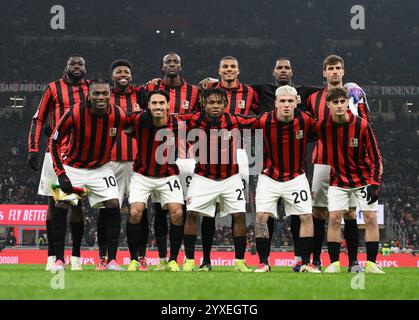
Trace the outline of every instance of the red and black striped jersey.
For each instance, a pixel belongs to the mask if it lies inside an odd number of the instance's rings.
[[[209,87],[220,88],[226,91],[228,98],[228,105],[225,112],[230,113],[239,114],[247,116],[251,111],[255,114],[260,114],[259,103],[257,97],[254,90],[251,86],[241,83],[237,80],[237,86],[233,88],[227,88],[223,87],[221,81],[209,84]]]
[[[291,122],[284,122],[279,119],[276,110],[261,115],[253,127],[263,129],[264,149],[264,165],[262,173],[275,180],[282,182],[291,180],[304,173],[304,162],[308,140],[315,137],[315,120],[308,114],[295,109],[294,118]]]
[[[115,86],[112,88],[111,103],[116,105],[122,108],[129,114],[140,110],[140,104],[144,94],[144,88],[140,87],[136,87],[129,85],[127,89],[123,93]],[[129,137],[124,131],[118,137],[114,146],[111,153],[110,158],[111,161],[134,161],[137,154],[137,145],[133,138]]]
[[[323,89],[314,93],[308,97],[307,104],[308,111],[316,120],[320,120],[327,119],[330,114],[329,109],[326,103],[326,97],[327,89]],[[320,140],[318,140],[313,151],[312,156],[312,162],[319,164],[327,164],[326,153]],[[368,121],[369,123],[368,113],[368,109],[365,103],[358,103],[358,116]]]
[[[39,143],[42,132],[43,125],[49,120],[49,126],[53,129],[64,114],[72,108],[76,106],[83,106],[85,105],[88,88],[88,81],[82,80],[80,84],[76,85],[70,84],[66,80],[66,76],[49,84],[43,93],[40,103],[37,110],[32,119],[28,142],[28,148],[29,152],[39,152]],[[64,148],[68,141],[67,136],[62,142]],[[49,150],[49,144],[47,144],[47,153]]]
[[[215,180],[224,180],[238,173],[238,167],[236,154],[236,150],[241,147],[241,138],[240,129],[250,128],[258,118],[226,113],[223,113],[217,121],[212,121],[208,119],[204,112],[198,113],[189,113],[176,116],[185,121],[187,125],[188,135],[188,141],[191,142],[193,153],[197,162],[194,173]],[[193,140],[195,138],[195,142],[189,141],[189,139]]]
[[[181,85],[176,87],[172,87],[165,84],[163,80],[159,80],[156,85],[152,84],[148,84],[145,88],[146,92],[149,92],[157,90],[164,90],[168,92],[170,96],[169,111],[171,113],[178,113],[180,114],[190,112],[195,112],[199,110],[199,96],[197,87],[188,83],[183,79],[181,79]]]
[[[110,153],[121,131],[129,125],[129,118],[125,111],[120,107],[110,104],[104,116],[100,117],[93,115],[89,112],[89,105],[85,106],[77,106],[73,108],[62,117],[55,128],[53,134],[50,139],[50,147],[55,171],[58,176],[65,172],[63,164],[78,168],[95,168],[109,162]],[[62,153],[61,143],[64,138],[71,134],[66,153]]]
[[[137,112],[130,115],[131,124],[133,131],[130,135],[135,136],[137,146],[139,151],[134,161],[133,171],[146,176],[153,177],[165,177],[179,174],[179,170],[175,162],[177,157],[186,158],[186,128],[185,123],[169,113],[165,123],[162,127],[155,127],[152,122],[152,118],[150,112]]]
[[[343,188],[352,188],[364,186],[370,184],[380,185],[382,170],[382,160],[378,146],[372,129],[370,125],[366,120],[354,115],[348,110],[349,121],[342,124],[334,123],[331,117],[317,122],[316,127],[317,138],[322,141],[327,158],[327,164],[331,165],[330,185]]]

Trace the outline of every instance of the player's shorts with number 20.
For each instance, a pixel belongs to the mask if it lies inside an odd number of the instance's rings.
[[[285,212],[287,216],[292,215],[299,215],[312,213],[312,202],[309,184],[305,174],[303,174],[289,181],[283,182],[276,181],[264,174],[259,174],[259,177],[256,190],[256,212],[268,212],[273,218],[278,219],[277,207],[277,203],[280,197],[284,200]]]

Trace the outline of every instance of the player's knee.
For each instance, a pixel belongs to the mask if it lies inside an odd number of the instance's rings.
[[[186,221],[188,223],[196,223],[198,215],[198,213],[193,211],[189,211],[187,212]]]
[[[356,219],[356,208],[350,208],[348,212],[347,210],[344,214],[344,219],[351,220]]]
[[[372,215],[368,214],[364,214],[364,217],[365,227],[370,229],[373,228],[378,228],[378,224],[376,216],[373,213]]]
[[[340,228],[341,220],[341,216],[338,214],[330,213],[332,214],[329,214],[328,228],[338,229]]]
[[[313,217],[317,219],[326,219],[327,213],[326,208],[318,207],[313,207]]]
[[[237,213],[233,214],[233,220],[235,225],[246,225],[246,223],[245,214],[240,213]]]
[[[55,207],[62,209],[67,209],[69,208],[69,204],[65,202],[61,201],[57,201],[55,204]]]
[[[311,214],[304,214],[299,216],[301,224],[304,225],[312,225],[313,223],[313,215]]]
[[[81,210],[81,207],[75,206],[77,207],[73,207],[72,205],[71,209],[70,220],[72,222],[83,222],[83,214]]]
[[[106,208],[119,208],[119,200],[117,199],[111,199],[104,202],[105,209]]]
[[[141,222],[142,215],[143,211],[143,209],[138,206],[132,206],[130,210],[130,214],[129,219],[130,223],[135,224],[137,224]]]
[[[180,208],[176,208],[176,209],[170,212],[171,218],[171,222],[176,225],[180,225],[183,224],[183,211],[181,206]]]

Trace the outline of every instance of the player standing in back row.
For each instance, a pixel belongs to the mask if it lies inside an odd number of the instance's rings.
[[[173,52],[169,52],[161,59],[161,71],[163,74],[163,79],[158,79],[150,83],[145,87],[148,93],[158,90],[163,90],[169,93],[169,113],[174,114],[180,114],[198,111],[199,97],[197,87],[186,82],[180,75],[182,71],[182,61],[180,56]],[[152,196],[152,200],[155,200],[154,205],[155,216],[154,225],[157,246],[160,260],[156,271],[164,271],[167,265],[167,240],[168,228],[167,215],[168,211],[162,209],[160,202]],[[180,171],[180,178],[183,182],[188,178]],[[178,167],[185,168],[183,164]],[[145,104],[144,108],[148,107]],[[182,161],[182,158],[177,161]],[[183,163],[187,166],[189,164]]]
[[[314,242],[313,262],[320,270],[321,266],[320,256],[324,237],[328,203],[327,192],[329,186],[330,172],[330,167],[327,162],[327,146],[324,146],[321,140],[317,140],[312,159],[314,165],[312,189],[313,199]],[[327,90],[338,87],[343,88],[344,66],[344,62],[341,57],[334,55],[330,55],[323,60],[323,75],[327,81],[327,88],[321,90],[313,94],[309,97],[307,102],[308,110],[317,120],[327,119],[330,113],[329,109],[326,104],[326,94]],[[348,248],[349,264],[348,272],[363,272],[363,268],[358,264],[357,257],[359,234],[356,218],[356,206],[357,202],[354,194],[349,201],[349,210],[344,215],[345,226],[344,233]],[[359,103],[357,112],[360,117],[368,120],[367,107],[365,103]]]
[[[37,110],[32,120],[28,142],[29,157],[28,159],[30,167],[37,172],[38,168],[38,161],[39,143],[42,133],[42,128],[47,121],[49,125],[45,128],[49,139],[51,132],[63,115],[71,109],[77,106],[84,106],[88,89],[88,84],[84,77],[86,73],[85,61],[84,58],[77,54],[73,54],[68,60],[62,78],[53,82],[49,83],[44,92]],[[46,267],[47,272],[55,262],[56,258],[54,240],[53,241],[52,219],[55,206],[55,202],[52,196],[51,185],[56,181],[56,177],[53,166],[49,145],[48,144],[43,163],[38,192],[39,195],[49,196],[46,224],[48,243],[48,259]],[[77,206],[71,206],[71,212],[70,223],[72,238],[72,256],[70,260],[71,270],[82,270],[80,258],[80,250],[84,229],[84,224],[83,215],[81,207],[81,201],[79,201]],[[63,140],[63,152],[68,141],[69,136]]]
[[[111,67],[111,76],[112,80],[111,97],[110,103],[119,106],[129,114],[140,110],[140,104],[145,90],[141,87],[134,87],[132,84],[132,65],[129,60],[119,59],[112,62]],[[119,203],[122,208],[124,200],[128,195],[130,187],[130,181],[132,174],[132,167],[134,159],[137,154],[137,145],[134,139],[130,137],[124,131],[118,137],[110,155],[110,164],[114,172],[119,191]],[[97,221],[97,232],[100,261],[96,270],[105,270],[107,253],[106,246],[106,226],[104,225],[105,217],[104,209],[99,209],[99,213]],[[146,270],[146,262],[145,255],[146,247],[144,246],[139,249],[138,257],[140,257],[139,262],[143,270]],[[148,220],[142,226],[140,237],[148,239]],[[143,214],[143,219],[147,219],[147,214]],[[143,242],[147,243],[147,239]]]

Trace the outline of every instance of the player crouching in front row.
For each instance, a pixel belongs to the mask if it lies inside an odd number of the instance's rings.
[[[372,128],[366,120],[352,114],[348,109],[347,91],[342,88],[333,88],[326,93],[326,101],[332,116],[316,123],[316,132],[319,138],[327,148],[327,153],[328,162],[331,167],[330,182],[328,193],[328,202],[329,218],[327,240],[328,238],[328,249],[331,263],[325,271],[327,273],[340,273],[339,255],[341,243],[341,232],[340,227],[344,211],[348,209],[350,194],[355,194],[360,209],[363,213],[366,228],[365,237],[367,253],[367,261],[365,271],[369,273],[383,274],[384,273],[375,263],[378,251],[379,233],[377,221],[378,197],[382,171],[382,160]]]

